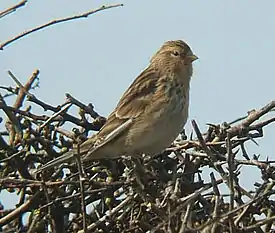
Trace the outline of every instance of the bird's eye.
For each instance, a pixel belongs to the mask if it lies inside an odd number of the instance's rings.
[[[178,51],[174,51],[173,50],[172,55],[177,56],[181,55],[180,54]]]

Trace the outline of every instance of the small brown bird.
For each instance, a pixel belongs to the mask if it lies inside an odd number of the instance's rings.
[[[124,156],[140,157],[142,154],[153,155],[160,153],[172,143],[181,131],[185,124],[188,116],[190,79],[193,71],[192,66],[192,62],[198,59],[192,52],[189,46],[184,42],[180,40],[165,42],[156,54],[152,57],[149,65],[133,82],[121,98],[117,106],[109,116],[106,123],[98,133],[81,144],[80,148],[81,158],[82,161],[105,159],[115,159]],[[63,162],[71,160],[77,151],[72,150],[39,168],[37,172],[43,171]]]

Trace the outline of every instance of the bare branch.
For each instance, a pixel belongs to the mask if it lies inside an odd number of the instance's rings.
[[[86,18],[91,15],[101,11],[109,9],[119,7],[124,5],[122,4],[114,4],[112,5],[104,5],[101,7],[97,9],[93,10],[77,15],[65,18],[57,19],[58,20],[53,20],[47,23],[32,29],[25,31],[25,32],[18,35],[11,39],[6,41],[0,45],[0,50],[2,50],[8,45],[30,34],[41,30],[50,26],[52,26],[60,23],[78,19],[82,18]]]
[[[27,0],[24,0],[15,5],[9,8],[4,10],[5,11],[0,12],[0,19],[4,17],[13,12],[14,12],[19,8],[24,6],[27,2]]]

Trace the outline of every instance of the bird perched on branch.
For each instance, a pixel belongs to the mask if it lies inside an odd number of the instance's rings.
[[[190,80],[193,71],[192,62],[198,59],[193,53],[190,47],[184,42],[179,40],[165,42],[162,46],[151,59],[149,65],[134,81],[122,96],[116,107],[107,119],[106,123],[94,137],[88,139],[80,145],[80,153],[82,161],[105,159],[113,159],[125,156],[140,157],[142,154],[153,155],[160,153],[171,144],[181,131],[185,124],[188,116],[189,98]],[[70,161],[76,153],[74,149],[49,162],[37,170],[38,173],[61,163]]]

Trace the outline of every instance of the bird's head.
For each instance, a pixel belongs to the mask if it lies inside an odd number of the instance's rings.
[[[176,40],[174,41],[169,41],[165,42],[157,52],[151,59],[151,65],[164,69],[162,68],[166,67],[171,71],[182,72],[191,71],[192,73],[192,62],[193,62],[199,58],[195,55],[194,55],[191,49],[184,41],[180,40]]]

